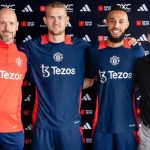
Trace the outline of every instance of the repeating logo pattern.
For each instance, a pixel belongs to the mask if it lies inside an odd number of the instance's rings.
[[[67,2],[62,0],[65,4],[69,17],[70,15],[70,20],[67,26],[67,34],[72,36],[76,35],[86,41],[94,43],[100,41],[107,39],[106,30],[106,15],[111,8],[116,5],[124,9],[128,12],[129,17],[130,25],[128,32],[125,37],[133,36],[141,42],[145,49],[146,56],[149,52],[149,48],[147,45],[147,29],[150,24],[149,20],[149,16],[150,6],[148,0],[139,1],[137,5],[133,2],[129,0],[123,1],[118,0],[110,2],[100,1],[96,0],[91,2],[87,0],[85,1],[71,1]],[[43,22],[42,18],[45,12],[47,3],[43,1],[37,3],[31,0],[23,1],[15,0],[11,1],[1,0],[0,3],[0,7],[11,8],[17,13],[18,18],[20,27],[16,39],[16,44],[21,44],[22,42],[26,42],[39,35],[47,32],[47,29]],[[94,106],[90,104],[94,101],[94,97],[87,93],[83,95],[82,100],[83,105],[81,111],[83,121],[86,123],[82,125],[85,133],[85,143],[91,143],[92,140],[87,132],[91,131],[92,126],[91,126],[93,111]],[[25,122],[25,133],[31,131],[32,127],[30,121],[31,120],[26,117],[31,115],[31,111],[28,106],[32,101],[33,95],[29,92],[32,91],[30,86],[26,86],[24,91],[25,95],[23,97],[24,101],[23,106],[25,110],[23,112],[25,118],[23,122]],[[63,54],[59,53],[55,53],[53,56],[54,61],[60,63],[63,59]],[[117,57],[110,58],[110,63],[114,66],[119,64],[119,58]],[[31,138],[25,134],[25,144],[31,144]],[[20,67],[22,66],[22,61],[18,58],[15,63]],[[63,68],[51,68],[56,72]],[[43,66],[43,70],[45,73],[48,66]],[[105,78],[104,74],[105,73],[101,72],[101,77]],[[108,73],[113,77],[114,72]],[[88,119],[84,116],[88,115]]]

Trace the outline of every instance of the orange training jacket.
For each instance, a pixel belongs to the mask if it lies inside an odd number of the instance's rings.
[[[22,91],[21,89],[23,81],[27,68],[27,61],[26,57],[24,53],[18,51],[15,44],[14,43],[6,44],[1,41],[0,42],[0,133],[16,132],[24,130],[23,129],[21,119],[21,107],[22,95]]]

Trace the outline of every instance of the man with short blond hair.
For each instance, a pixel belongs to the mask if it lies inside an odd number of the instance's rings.
[[[64,4],[60,2],[53,2],[46,7],[46,12],[43,20],[46,25],[48,29],[48,33],[40,37],[29,41],[22,45],[21,48],[26,54],[29,59],[29,64],[32,74],[34,80],[37,88],[35,104],[33,114],[33,121],[34,125],[33,129],[32,146],[32,150],[82,150],[82,139],[80,131],[80,107],[82,86],[84,81],[85,55],[86,50],[89,46],[89,44],[81,39],[74,37],[69,36],[65,34],[65,29],[69,20],[66,8]]]

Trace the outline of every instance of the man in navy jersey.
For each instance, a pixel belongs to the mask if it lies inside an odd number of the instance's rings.
[[[136,129],[136,120],[134,115],[133,102],[132,98],[134,89],[134,77],[133,73],[134,65],[137,59],[144,56],[144,51],[142,47],[138,45],[132,47],[128,45],[128,41],[124,39],[124,35],[129,25],[128,17],[127,13],[122,8],[116,7],[109,12],[106,18],[106,21],[108,37],[107,41],[101,41],[98,45],[90,47],[89,53],[90,57],[89,58],[91,64],[91,68],[87,74],[88,79],[86,80],[87,84],[93,82],[93,77],[98,73],[98,98],[96,104],[97,104],[95,114],[94,124],[93,128],[95,129],[94,133],[93,142],[93,150],[136,150],[137,146],[136,141],[134,136],[134,132]]]
[[[82,141],[80,131],[79,129],[80,125],[80,117],[79,113],[80,109],[80,100],[83,82],[84,81],[85,51],[89,46],[89,44],[83,40],[72,37],[65,35],[65,29],[69,20],[66,8],[64,4],[60,2],[53,2],[48,5],[46,9],[46,14],[43,19],[48,29],[48,34],[42,36],[38,38],[32,40],[28,42],[21,46],[21,50],[25,52],[28,58],[29,68],[31,70],[32,76],[36,86],[36,98],[33,115],[33,119],[34,125],[32,143],[32,150],[82,150]]]

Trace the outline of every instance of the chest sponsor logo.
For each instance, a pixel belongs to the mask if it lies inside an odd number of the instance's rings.
[[[21,80],[22,79],[22,75],[18,73],[13,73],[7,72],[3,70],[0,70],[0,77],[1,79],[12,80]]]
[[[130,72],[122,72],[108,71],[101,71],[99,70],[100,81],[101,83],[105,83],[108,79],[113,80],[111,79],[115,80],[120,79],[118,80],[123,79],[132,79],[132,73]]]
[[[68,68],[70,67],[66,68],[60,68],[56,66],[45,66],[43,63],[40,68],[41,68],[43,78],[44,77],[49,77],[51,75],[74,75],[75,73],[75,68]]]

